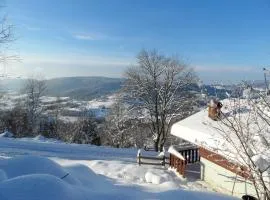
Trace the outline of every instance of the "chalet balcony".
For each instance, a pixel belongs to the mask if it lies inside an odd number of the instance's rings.
[[[200,179],[200,162],[199,147],[195,145],[191,144],[185,144],[187,145],[171,146],[168,151],[170,154],[169,160],[169,164],[171,168],[176,170],[178,173],[184,177],[192,179]]]

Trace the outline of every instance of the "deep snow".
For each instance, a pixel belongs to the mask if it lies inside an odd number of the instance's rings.
[[[234,198],[213,193],[208,192],[212,190],[202,182],[197,181],[191,182],[177,177],[174,172],[168,170],[162,167],[155,168],[151,166],[139,166],[135,163],[136,149],[117,149],[84,145],[67,144],[55,141],[47,141],[45,138],[40,137],[32,139],[20,139],[0,138],[0,200],[20,200],[24,199],[31,200],[41,199],[64,200],[111,199],[193,199],[197,200],[206,199],[234,199]]]

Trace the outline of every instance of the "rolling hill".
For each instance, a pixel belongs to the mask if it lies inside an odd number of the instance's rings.
[[[47,88],[46,95],[51,96],[67,96],[76,99],[87,100],[100,97],[109,94],[113,93],[121,88],[121,86],[125,79],[118,78],[96,77],[65,77],[61,78],[55,78],[46,80]],[[0,89],[2,92],[9,91],[20,92],[25,83],[27,79],[7,79],[5,80],[1,80],[0,85]]]
[[[66,78],[59,78],[51,79],[47,81],[47,95],[54,96],[68,96],[72,98],[79,99],[91,99],[103,96],[108,94],[113,93],[121,88],[121,86],[123,83],[124,79],[117,78],[95,77],[68,77]]]

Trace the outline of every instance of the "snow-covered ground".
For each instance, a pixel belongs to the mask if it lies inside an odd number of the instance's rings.
[[[162,167],[140,166],[136,165],[136,149],[117,149],[106,147],[99,147],[86,145],[68,144],[55,140],[49,140],[40,136],[32,139],[27,138],[19,139],[6,138],[4,137],[0,138],[0,199],[7,200],[27,199],[28,200],[41,199],[65,200],[110,199],[205,199],[234,199],[230,197],[211,192],[211,189],[205,183],[198,181],[191,181],[180,178],[174,172]]]
[[[46,96],[42,96],[41,98],[41,102],[44,103],[53,103],[57,101],[66,101],[70,100],[70,97],[56,97]]]
[[[113,95],[108,96],[104,99],[100,100],[102,99],[96,99],[89,101],[87,106],[89,109],[98,108],[104,107],[106,108],[110,108],[115,102],[117,97],[114,93]]]
[[[64,97],[42,96],[41,99],[41,106],[44,108],[43,113],[44,114],[50,115],[50,113],[54,113],[55,109],[60,109],[60,119],[66,122],[75,122],[79,119],[81,115],[87,111],[91,113],[94,116],[99,119],[103,119],[107,114],[110,108],[114,103],[116,98],[114,94],[89,101],[83,101],[72,99],[69,97]],[[12,110],[18,103],[22,103],[25,101],[26,95],[22,95],[14,92],[9,92],[11,93],[6,93],[1,95],[0,102],[0,109],[5,111],[8,110]]]
[[[35,155],[49,157],[55,157],[69,159],[74,160],[72,159],[79,160],[115,160],[130,161],[134,161],[137,153],[137,149],[119,149],[107,147],[100,147],[88,145],[72,144],[67,144],[56,140],[52,141],[49,139],[43,140],[45,139],[39,139],[35,138],[31,139],[27,138],[16,139],[12,138],[0,138],[0,156],[5,156],[12,157],[22,155]]]

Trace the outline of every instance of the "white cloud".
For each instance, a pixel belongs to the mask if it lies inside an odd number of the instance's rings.
[[[81,40],[87,40],[91,41],[96,40],[102,40],[108,38],[107,36],[99,33],[76,33],[71,35],[76,39]]]
[[[73,37],[79,40],[95,40],[93,36],[89,35],[73,35]]]

